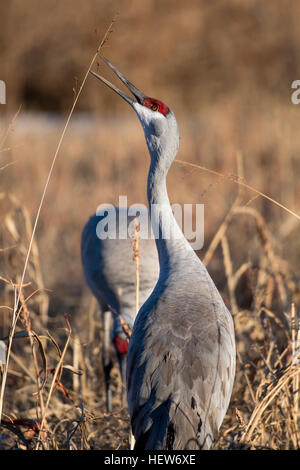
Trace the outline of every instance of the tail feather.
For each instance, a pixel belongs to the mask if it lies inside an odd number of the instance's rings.
[[[171,404],[171,398],[169,397],[166,401],[162,403],[157,407],[147,416],[147,420],[143,420],[143,426],[141,427],[136,424],[135,428],[141,431],[139,434],[135,432],[135,437],[136,441],[134,450],[171,450],[175,439],[175,435],[173,423],[170,423],[170,419],[169,412]],[[141,422],[141,415],[139,418]]]

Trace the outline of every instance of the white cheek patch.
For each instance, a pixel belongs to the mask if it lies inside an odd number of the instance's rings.
[[[153,119],[153,114],[154,112],[148,108],[136,102],[134,104],[133,102],[133,107],[135,110],[143,126],[145,126],[143,125],[149,126],[150,121]]]
[[[146,136],[148,136],[152,134],[156,136],[156,137],[160,137],[166,130],[167,126],[166,127],[165,117],[161,113],[153,111],[150,109],[136,102],[132,104],[144,129]]]

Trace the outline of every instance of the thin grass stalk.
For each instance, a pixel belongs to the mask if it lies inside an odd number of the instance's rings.
[[[210,243],[210,244],[204,256],[202,261],[205,266],[207,266],[211,260],[215,251],[222,239],[225,234],[230,223],[233,215],[234,209],[240,204],[240,200],[239,196],[238,196],[231,207],[226,215],[224,220],[218,229]]]
[[[207,266],[211,260],[212,257],[217,247],[226,233],[229,225],[231,221],[235,208],[239,206],[241,201],[241,188],[242,187],[238,186],[238,192],[236,197],[231,207],[226,215],[224,220],[215,234],[208,248],[202,261],[205,266]],[[237,169],[239,177],[243,178],[244,174],[243,169],[243,165],[242,154],[239,152],[237,152]]]
[[[300,215],[295,212],[271,197],[255,188],[244,181],[241,180],[238,176],[233,174],[231,175],[225,175],[219,172],[210,169],[200,165],[181,160],[177,159],[176,158],[175,162],[180,164],[189,166],[200,169],[215,175],[216,176],[221,177],[241,186],[249,190],[266,199],[300,220]]]
[[[224,234],[221,240],[222,249],[223,253],[223,261],[225,269],[225,273],[226,277],[230,300],[232,312],[233,316],[237,315],[238,311],[238,307],[235,295],[235,286],[233,272],[232,264],[228,240],[225,234]]]
[[[36,377],[37,395],[38,399],[40,408],[40,412],[41,416],[39,416],[38,407],[36,411],[37,413],[37,419],[41,421],[41,418],[44,414],[44,401],[42,391],[42,385],[40,379],[39,369],[38,364],[36,352],[34,346],[34,341],[33,336],[31,331],[31,327],[30,314],[25,301],[24,296],[22,291],[20,297],[21,304],[22,304],[24,320],[23,321],[25,327],[28,333],[32,353],[35,372]]]
[[[61,371],[64,358],[70,341],[72,330],[69,322],[67,316],[65,316],[68,328],[68,336],[63,350],[61,354],[61,356],[56,366],[53,376],[44,410],[41,421],[39,434],[38,439],[38,441],[36,445],[36,450],[38,449],[41,438],[46,420],[46,415],[49,408],[49,404],[55,387],[56,385],[57,378]]]
[[[79,338],[78,339],[78,344],[79,362],[79,366],[82,373],[80,377],[81,389],[81,393],[84,397],[88,392],[88,389],[86,381],[86,368],[84,358],[84,356],[81,344]]]
[[[79,368],[79,352],[80,342],[79,337],[77,333],[75,333],[73,340],[73,365],[74,369],[78,370]],[[76,373],[72,375],[73,383],[73,390],[78,393],[80,382],[79,377]]]
[[[21,110],[22,106],[23,105],[20,105],[17,111],[10,122],[8,126],[1,139],[0,144],[0,150],[2,151],[7,138],[16,120]]]
[[[135,262],[136,268],[136,315],[138,314],[139,308],[139,287],[140,283],[139,268],[139,260],[140,256],[139,245],[139,237],[140,227],[138,223],[136,217],[134,220],[135,224],[134,241],[132,242],[133,252],[133,261]]]

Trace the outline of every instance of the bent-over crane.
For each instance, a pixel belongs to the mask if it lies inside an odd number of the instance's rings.
[[[104,371],[106,395],[106,405],[108,413],[112,411],[111,381],[112,358],[110,351],[110,346],[112,341],[119,364],[122,382],[122,402],[124,406],[124,389],[126,382],[126,361],[128,346],[128,342],[119,318],[120,315],[132,330],[136,312],[136,266],[133,260],[133,249],[132,245],[133,240],[128,233],[128,226],[134,222],[134,216],[128,215],[127,207],[117,207],[115,212],[116,220],[116,238],[99,238],[97,234],[97,225],[106,215],[92,215],[82,231],[81,244],[81,253],[84,275],[88,286],[97,300],[102,314],[103,334],[102,360]],[[153,239],[139,238],[139,304],[142,305],[152,292],[159,275],[159,266],[156,246]],[[119,233],[127,234],[127,238],[118,238]],[[111,330],[111,309],[113,309],[113,326]],[[120,229],[119,222],[126,225]]]

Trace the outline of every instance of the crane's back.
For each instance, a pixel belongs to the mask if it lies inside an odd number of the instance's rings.
[[[104,239],[100,239],[97,235],[97,226],[104,216],[93,215],[89,220],[83,230],[81,247],[83,268],[86,281],[91,290],[104,310],[110,306],[124,317],[132,328],[136,311],[135,307],[136,295],[136,288],[135,284],[136,274],[136,265],[132,258],[134,254],[132,244],[134,238],[118,239],[119,227],[119,211],[127,211],[127,208],[116,208],[117,221],[116,228],[117,239],[112,239],[108,238]],[[157,251],[155,241],[151,239],[139,239],[139,294],[140,306],[144,302],[151,293],[157,281],[159,273],[159,267]],[[129,216],[126,223],[127,225],[133,221],[134,217]],[[126,220],[124,217],[120,220]]]

